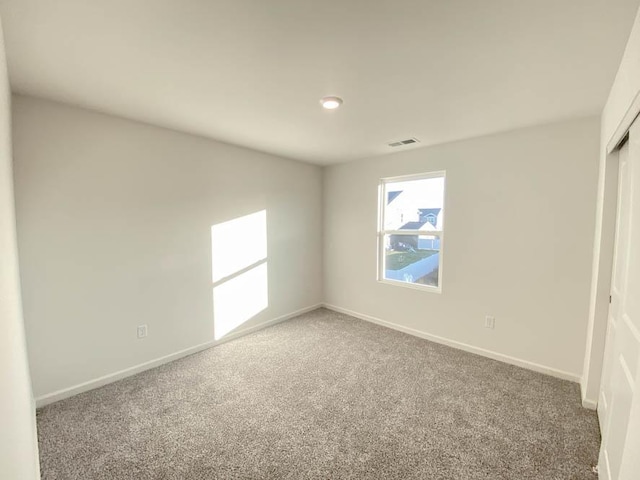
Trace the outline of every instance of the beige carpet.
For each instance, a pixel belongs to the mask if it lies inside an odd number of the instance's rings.
[[[43,480],[144,479],[465,479],[564,480],[597,478],[589,470],[597,461],[599,435],[596,414],[581,407],[578,385],[463,352],[322,309],[234,341],[107,386],[46,407],[37,412]]]

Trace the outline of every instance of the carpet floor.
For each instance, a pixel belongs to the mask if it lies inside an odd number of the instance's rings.
[[[581,407],[578,385],[453,349],[327,310],[321,309],[194,355],[40,409],[37,414],[42,476],[44,480],[249,479],[491,479],[544,480],[596,479],[590,467],[597,463],[600,436],[596,414]]]

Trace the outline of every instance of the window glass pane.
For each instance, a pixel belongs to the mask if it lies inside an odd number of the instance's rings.
[[[436,236],[422,235],[384,235],[384,279],[433,286],[439,286],[440,246],[440,238]]]
[[[384,194],[384,230],[404,230],[408,229],[426,231],[443,230],[444,214],[443,208],[444,192],[444,176],[424,179],[385,183]]]

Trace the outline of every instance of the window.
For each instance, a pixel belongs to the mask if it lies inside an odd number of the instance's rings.
[[[378,264],[379,268],[378,279],[383,282],[441,292],[444,207],[445,172],[434,172],[417,175],[382,179],[380,186],[379,226],[378,244],[379,255]]]

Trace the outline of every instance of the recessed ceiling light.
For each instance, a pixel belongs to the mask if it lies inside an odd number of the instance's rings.
[[[336,109],[342,105],[343,101],[341,98],[333,96],[328,96],[330,97],[326,97],[322,98],[320,102],[323,108],[333,110],[331,109]]]

